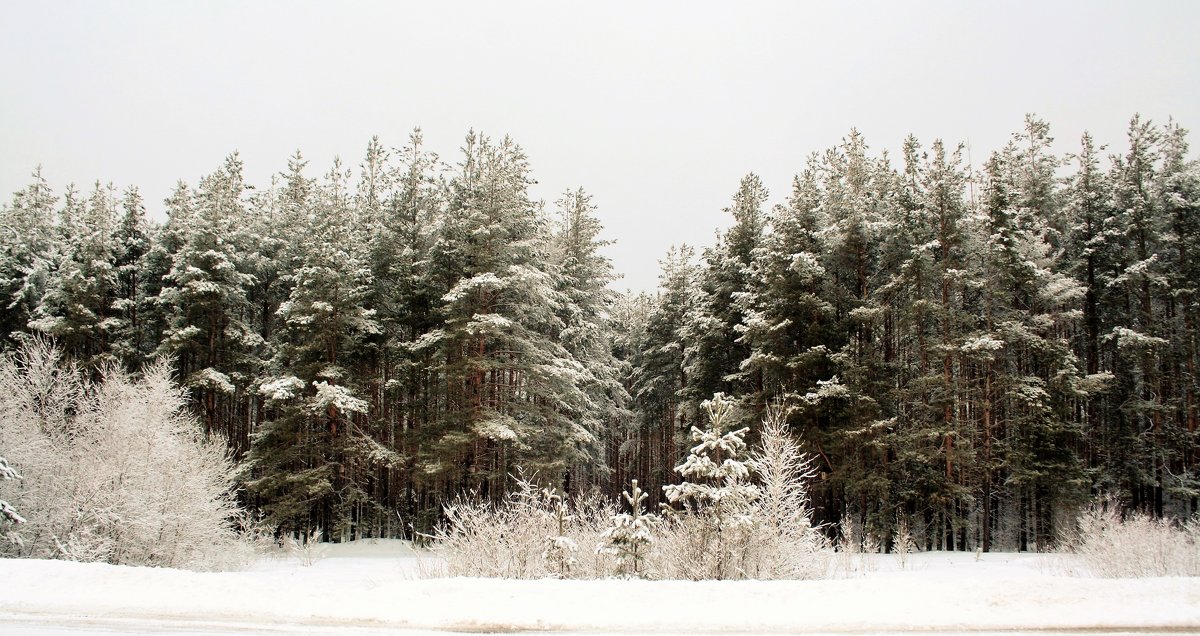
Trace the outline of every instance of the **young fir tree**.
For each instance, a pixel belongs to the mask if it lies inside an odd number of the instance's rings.
[[[618,513],[612,517],[612,525],[603,532],[604,541],[598,549],[615,555],[618,563],[618,574],[638,578],[646,576],[644,564],[652,547],[654,529],[660,520],[656,515],[643,512],[643,505],[649,495],[638,486],[638,482],[635,478],[631,483],[629,490],[623,491],[622,496],[631,508],[629,513]]]
[[[704,540],[711,569],[703,578],[721,579],[741,578],[746,575],[742,561],[746,533],[753,523],[752,505],[759,494],[758,488],[750,482],[750,471],[744,455],[747,447],[744,438],[750,427],[731,429],[735,402],[719,392],[701,405],[709,420],[709,426],[703,430],[692,426],[691,435],[696,444],[685,461],[674,469],[684,478],[681,483],[662,487],[668,500],[699,516],[706,528]]]
[[[551,507],[550,514],[555,530],[555,534],[547,537],[545,547],[542,553],[542,559],[546,561],[552,574],[559,578],[566,578],[572,569],[578,562],[573,555],[578,552],[578,544],[568,536],[568,526],[576,518],[569,513],[568,506],[561,495],[553,493],[547,489],[543,493],[543,497]]]

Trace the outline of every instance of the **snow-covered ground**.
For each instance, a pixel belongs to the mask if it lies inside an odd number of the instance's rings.
[[[876,556],[875,569],[855,576],[825,581],[757,582],[495,580],[421,577],[437,564],[395,540],[329,546],[324,557],[307,567],[296,558],[264,559],[243,572],[211,573],[40,560],[0,560],[0,634],[150,633],[168,631],[175,634],[250,633],[332,633],[363,634],[439,632],[716,633],[838,633],[1070,631],[1125,632],[1200,632],[1200,578],[1113,580],[1074,578],[1061,575],[1053,556],[998,554],[928,553],[913,555],[903,570],[891,556]]]

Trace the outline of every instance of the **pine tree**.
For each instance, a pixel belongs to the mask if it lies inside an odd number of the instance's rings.
[[[653,534],[655,526],[660,520],[656,515],[642,512],[643,506],[648,494],[639,488],[637,479],[631,480],[630,489],[622,492],[622,496],[630,507],[631,512],[615,514],[612,518],[612,525],[602,533],[604,542],[599,549],[616,555],[618,564],[618,574],[639,578],[645,576],[645,568],[644,564],[653,543]]]
[[[772,231],[764,235],[761,248],[755,254],[744,298],[745,314],[738,328],[742,341],[749,346],[749,356],[741,362],[741,368],[759,375],[765,396],[772,398],[790,394],[795,399],[797,389],[814,386],[817,380],[830,377],[827,345],[831,337],[833,306],[824,298],[822,286],[826,271],[822,263],[823,246],[820,234],[826,223],[821,210],[821,194],[817,180],[817,159],[813,158],[805,171],[794,179],[793,191],[786,204],[775,208],[772,218]]]
[[[73,193],[69,192],[61,216],[59,250],[48,284],[29,326],[35,331],[54,337],[69,354],[83,362],[86,367],[96,369],[114,359],[109,347],[113,331],[118,330],[119,322],[113,315],[114,289],[117,283],[112,235],[116,221],[116,203],[111,186],[103,186],[97,182],[86,204],[76,203]]]
[[[245,193],[241,162],[236,154],[228,157],[220,169],[203,179],[193,198],[181,186],[173,202],[180,225],[169,228],[167,241],[179,241],[171,255],[171,268],[163,277],[163,284],[156,301],[166,318],[166,328],[157,351],[178,360],[180,376],[201,410],[206,432],[228,433],[231,410],[256,373],[255,369],[248,367],[246,356],[259,342],[249,326],[246,290],[254,277],[238,268],[239,246],[230,239],[237,236],[238,224],[244,217]]]
[[[349,534],[352,505],[367,499],[364,487],[355,479],[376,464],[394,465],[400,459],[371,436],[363,418],[369,406],[355,373],[355,357],[362,354],[366,339],[379,331],[373,310],[364,305],[372,284],[366,260],[366,244],[355,235],[345,174],[336,160],[322,188],[317,190],[306,235],[310,245],[299,268],[291,274],[291,294],[276,311],[283,324],[277,336],[277,355],[272,364],[278,375],[261,386],[273,413],[254,440],[252,461],[258,476],[249,485],[265,499],[272,523],[306,533],[313,527],[324,529],[328,538]]]
[[[154,337],[146,328],[146,317],[150,309],[150,299],[147,294],[146,258],[151,248],[151,227],[146,217],[144,205],[140,193],[136,187],[130,187],[125,191],[121,204],[123,213],[112,233],[114,280],[112,308],[114,315],[114,326],[111,330],[111,341],[110,348],[114,356],[128,369],[135,369],[144,361],[151,349],[150,344]]]
[[[559,226],[554,238],[554,260],[557,267],[557,290],[563,298],[559,316],[564,326],[558,337],[565,350],[583,366],[584,374],[580,379],[590,405],[582,414],[584,428],[599,441],[632,416],[626,408],[629,396],[622,383],[623,368],[613,354],[613,335],[609,317],[617,295],[608,287],[615,277],[611,261],[599,251],[612,242],[599,239],[602,228],[589,195],[581,188],[565,193],[559,201]],[[574,483],[600,482],[612,470],[600,448],[589,450],[597,461],[576,465],[569,475],[568,492]]]
[[[734,217],[734,225],[725,234],[718,237],[717,244],[705,252],[698,288],[701,294],[696,312],[691,318],[686,339],[685,355],[690,379],[687,395],[694,404],[716,392],[747,396],[753,404],[759,403],[763,389],[762,375],[756,369],[744,369],[743,362],[750,357],[750,345],[740,336],[739,327],[745,323],[747,315],[756,309],[752,305],[754,296],[746,293],[754,274],[752,264],[768,224],[768,219],[762,209],[769,195],[758,176],[752,173],[743,178],[727,212]],[[741,414],[746,417],[753,417],[756,407]]]
[[[821,177],[822,207],[827,215],[821,264],[826,272],[822,294],[833,310],[834,333],[827,343],[831,375],[797,391],[819,430],[804,432],[829,468],[829,479],[821,486],[832,505],[823,510],[831,521],[844,515],[835,505],[846,504],[859,514],[878,516],[880,503],[886,505],[891,487],[887,480],[885,431],[894,416],[887,362],[886,330],[888,310],[883,297],[883,239],[893,228],[896,179],[886,157],[871,158],[862,135],[853,130],[840,146],[824,154]]]
[[[1152,123],[1135,116],[1130,123],[1128,131],[1129,148],[1125,155],[1113,158],[1111,179],[1116,216],[1110,221],[1111,230],[1124,246],[1116,265],[1115,275],[1109,283],[1117,293],[1114,299],[1114,315],[1124,315],[1103,337],[1114,347],[1115,398],[1121,406],[1118,412],[1116,461],[1123,489],[1132,495],[1132,505],[1160,516],[1163,512],[1164,447],[1162,434],[1163,396],[1159,360],[1168,343],[1160,314],[1156,310],[1156,296],[1168,288],[1162,251],[1162,222],[1153,190],[1157,175],[1156,152],[1162,136]]]
[[[886,244],[884,257],[889,277],[881,292],[889,308],[884,337],[885,357],[897,374],[896,415],[887,425],[885,437],[892,466],[888,473],[897,510],[882,509],[874,521],[887,536],[893,515],[921,514],[928,525],[937,524],[949,545],[953,545],[956,524],[961,527],[964,502],[971,498],[969,474],[976,462],[981,465],[984,526],[988,525],[992,494],[990,401],[985,386],[980,403],[982,439],[974,463],[971,456],[971,429],[961,414],[969,398],[967,368],[972,365],[988,365],[994,341],[966,336],[975,319],[965,306],[979,280],[968,272],[967,255],[972,249],[965,191],[968,176],[962,162],[961,147],[948,151],[941,140],[934,141],[929,153],[922,152],[916,139],[910,136],[904,147],[905,164],[893,235]]]
[[[1161,360],[1164,375],[1163,392],[1162,440],[1166,448],[1163,457],[1164,491],[1175,502],[1194,502],[1200,494],[1200,462],[1197,406],[1200,384],[1197,373],[1200,330],[1200,264],[1196,263],[1200,244],[1200,165],[1187,159],[1186,130],[1171,121],[1164,129],[1160,144],[1161,168],[1155,188],[1155,194],[1164,226],[1161,259],[1164,265],[1167,290],[1161,290],[1164,336],[1169,342]],[[1179,506],[1182,517],[1195,508],[1192,503]]]
[[[745,542],[743,537],[753,523],[752,505],[759,495],[759,489],[749,481],[750,470],[744,457],[747,447],[744,438],[750,427],[731,429],[730,424],[738,419],[734,417],[735,402],[719,392],[701,405],[709,419],[709,426],[704,430],[692,426],[691,437],[698,444],[692,447],[688,458],[674,469],[684,478],[681,483],[662,487],[667,499],[700,516],[709,531],[707,538],[708,551],[712,557],[712,571],[704,578],[725,579],[745,576],[740,548]]]
[[[57,245],[54,229],[56,197],[52,193],[39,165],[34,172],[32,183],[14,194],[11,205],[0,206],[0,298],[4,311],[0,313],[0,336],[3,350],[11,349],[23,340],[43,295]]]
[[[1090,135],[1082,135],[1080,152],[1073,157],[1078,168],[1067,184],[1065,207],[1071,222],[1064,253],[1066,270],[1085,286],[1082,310],[1083,331],[1077,337],[1076,354],[1083,362],[1086,375],[1082,388],[1086,394],[1081,423],[1084,439],[1083,453],[1089,467],[1097,473],[1092,479],[1094,489],[1114,493],[1120,481],[1119,470],[1114,470],[1107,450],[1118,444],[1119,431],[1113,425],[1119,417],[1111,393],[1114,375],[1112,348],[1102,337],[1120,317],[1112,311],[1116,291],[1110,283],[1118,274],[1118,260],[1125,244],[1114,227],[1115,218],[1110,181],[1101,168],[1097,154],[1099,150]]]
[[[636,413],[633,426],[627,433],[619,449],[625,471],[636,475],[655,492],[675,480],[671,470],[679,459],[677,436],[694,419],[683,403],[689,393],[690,381],[685,356],[685,333],[696,304],[694,250],[686,245],[678,248],[672,247],[663,261],[658,294],[647,302],[642,332],[631,342],[629,387]]]
[[[438,346],[447,389],[439,437],[422,463],[425,473],[476,486],[487,496],[497,495],[513,461],[549,482],[560,483],[570,465],[596,457],[598,439],[579,423],[591,406],[580,386],[586,371],[555,338],[564,326],[557,313],[565,299],[556,291],[548,258],[544,216],[528,196],[528,165],[523,151],[507,137],[498,144],[472,133],[467,138],[458,174],[451,184],[450,206],[433,249],[433,262],[450,287],[441,299],[445,326],[423,336],[421,347]],[[457,467],[467,467],[464,476]]]
[[[1055,206],[1054,177],[1058,161],[1047,150],[1051,141],[1046,124],[1030,116],[1024,132],[988,162],[984,226],[987,238],[982,254],[983,278],[990,282],[984,289],[985,330],[977,337],[999,343],[985,372],[984,384],[993,391],[994,410],[1004,421],[1003,437],[996,442],[1020,520],[1019,548],[1048,545],[1055,537],[1054,510],[1078,503],[1084,474],[1076,452],[1081,431],[1070,412],[1083,374],[1067,340],[1075,324],[1078,304],[1086,293],[1076,280],[1059,272],[1052,225],[1046,217]]]

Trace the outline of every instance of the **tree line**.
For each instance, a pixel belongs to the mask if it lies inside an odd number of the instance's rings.
[[[242,498],[282,532],[324,531],[327,540],[430,532],[446,502],[463,493],[500,498],[516,473],[571,493],[596,488],[614,499],[633,477],[655,498],[681,478],[673,469],[689,454],[688,430],[702,422],[700,404],[719,391],[739,401],[734,418],[752,427],[774,402],[817,461],[812,493],[817,522],[853,517],[885,542],[901,522],[928,548],[1033,548],[1051,543],[1066,516],[1095,492],[1117,493],[1127,505],[1161,515],[1186,515],[1197,510],[1197,267],[1190,254],[1200,243],[1200,169],[1189,157],[1183,128],[1133,119],[1126,149],[1107,158],[1086,135],[1077,154],[1057,156],[1046,123],[1029,116],[1024,129],[976,171],[955,147],[906,140],[898,160],[872,153],[856,131],[836,147],[812,156],[785,203],[767,210],[768,192],[754,174],[743,179],[729,207],[734,224],[698,256],[686,245],[668,253],[656,294],[618,295],[596,208],[584,189],[569,190],[550,206],[531,199],[532,170],[517,143],[469,132],[453,166],[425,148],[419,130],[394,151],[373,138],[357,170],[338,162],[322,178],[311,178],[299,152],[265,188],[250,186],[236,153],[194,186],[181,182],[165,202],[165,222],[150,221],[138,189],[53,192],[40,172],[0,210],[1,337],[7,350],[39,335],[51,338],[93,375],[167,358],[208,434],[223,438],[241,466]]]
[[[1047,123],[1029,115],[1023,129],[976,170],[964,162],[962,148],[906,139],[898,159],[870,153],[863,136],[853,131],[839,146],[811,156],[785,203],[766,210],[767,191],[756,175],[744,177],[728,209],[734,224],[698,257],[686,246],[667,256],[658,297],[636,299],[623,353],[632,364],[629,389],[648,452],[652,484],[670,481],[678,419],[695,420],[697,403],[717,391],[741,397],[747,423],[772,400],[787,404],[790,425],[819,459],[813,498],[821,522],[853,516],[886,542],[897,523],[912,526],[926,549],[1035,549],[1054,543],[1081,503],[1103,493],[1157,516],[1187,517],[1198,510],[1197,363],[1200,220],[1200,167],[1187,157],[1186,131],[1173,122],[1161,127],[1135,116],[1128,127],[1128,148],[1100,161],[1101,148],[1085,133],[1076,153],[1055,155]]]

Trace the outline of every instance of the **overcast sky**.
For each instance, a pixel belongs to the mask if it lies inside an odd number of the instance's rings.
[[[779,203],[810,152],[830,147],[856,126],[875,150],[897,151],[908,132],[923,140],[969,141],[976,165],[1020,127],[1027,111],[1047,119],[1062,151],[1075,148],[1082,130],[1118,148],[1134,111],[1160,122],[1172,115],[1186,127],[1200,124],[1200,2],[722,2],[378,2],[41,2],[0,0],[0,192],[5,197],[25,184],[38,163],[57,192],[71,181],[88,188],[95,180],[142,187],[153,215],[178,178],[194,184],[234,150],[241,151],[249,183],[265,186],[296,149],[304,151],[312,177],[324,173],[335,155],[357,167],[372,134],[399,148],[415,125],[424,129],[427,145],[452,163],[469,127],[497,137],[508,133],[527,150],[538,183],[534,195],[551,202],[565,189],[583,185],[598,206],[623,288],[653,289],[659,261],[671,244],[707,245],[730,220],[723,212],[744,173],[758,172]]]

